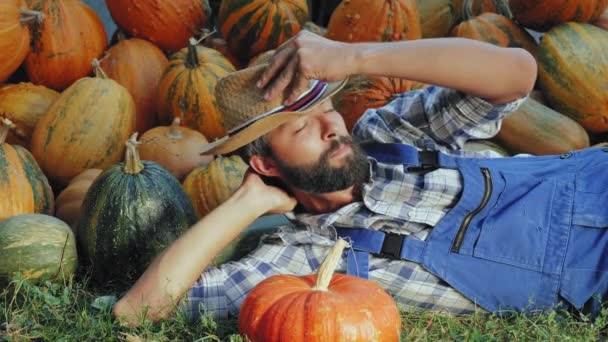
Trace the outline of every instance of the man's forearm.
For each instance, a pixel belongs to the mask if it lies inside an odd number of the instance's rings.
[[[114,306],[114,314],[127,324],[135,326],[138,322],[138,316],[142,313],[142,309],[147,308],[148,317],[156,319],[164,317],[172,311],[176,302],[198,277],[215,256],[257,218],[268,210],[267,205],[253,196],[241,187],[233,196],[194,225],[184,234],[155,259],[138,281],[120,301]]]
[[[536,79],[537,69],[535,59],[523,49],[507,49],[468,39],[452,38],[429,39],[386,43],[360,43],[351,45],[352,53],[353,73],[404,78],[430,84],[456,89],[485,99],[494,103],[505,103],[523,96],[531,91]]]

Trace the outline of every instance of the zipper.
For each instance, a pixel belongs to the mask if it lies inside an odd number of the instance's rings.
[[[473,218],[483,210],[489,201],[492,193],[492,185],[490,171],[486,168],[481,168],[481,171],[484,178],[485,190],[484,195],[480,204],[477,208],[469,213],[464,219],[461,224],[452,247],[451,251],[455,253],[459,253],[464,237]]]

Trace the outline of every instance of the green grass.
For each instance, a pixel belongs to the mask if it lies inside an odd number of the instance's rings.
[[[238,334],[236,320],[217,321],[205,316],[193,322],[180,315],[155,323],[147,321],[139,328],[123,328],[112,319],[111,305],[102,300],[107,293],[97,292],[80,281],[66,284],[47,283],[37,286],[16,278],[11,284],[0,292],[0,341],[38,340],[43,341],[156,341],[244,341]],[[593,321],[559,312],[536,316],[517,315],[507,319],[475,314],[464,317],[454,317],[430,313],[402,311],[402,341],[430,341],[447,340],[470,341],[596,341],[605,339],[608,320],[608,309]]]

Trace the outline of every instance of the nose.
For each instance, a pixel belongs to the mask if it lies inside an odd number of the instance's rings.
[[[321,127],[322,137],[323,140],[327,141],[338,138],[339,136],[337,126],[335,122],[328,116],[330,115],[319,115],[318,118]]]

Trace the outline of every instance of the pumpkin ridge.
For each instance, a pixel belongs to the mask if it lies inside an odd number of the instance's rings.
[[[23,173],[27,179],[28,183],[28,187],[31,187],[34,201],[37,213],[42,213],[52,215],[52,211],[54,206],[51,188],[45,176],[39,168],[29,151],[19,145],[13,147],[17,153]]]

